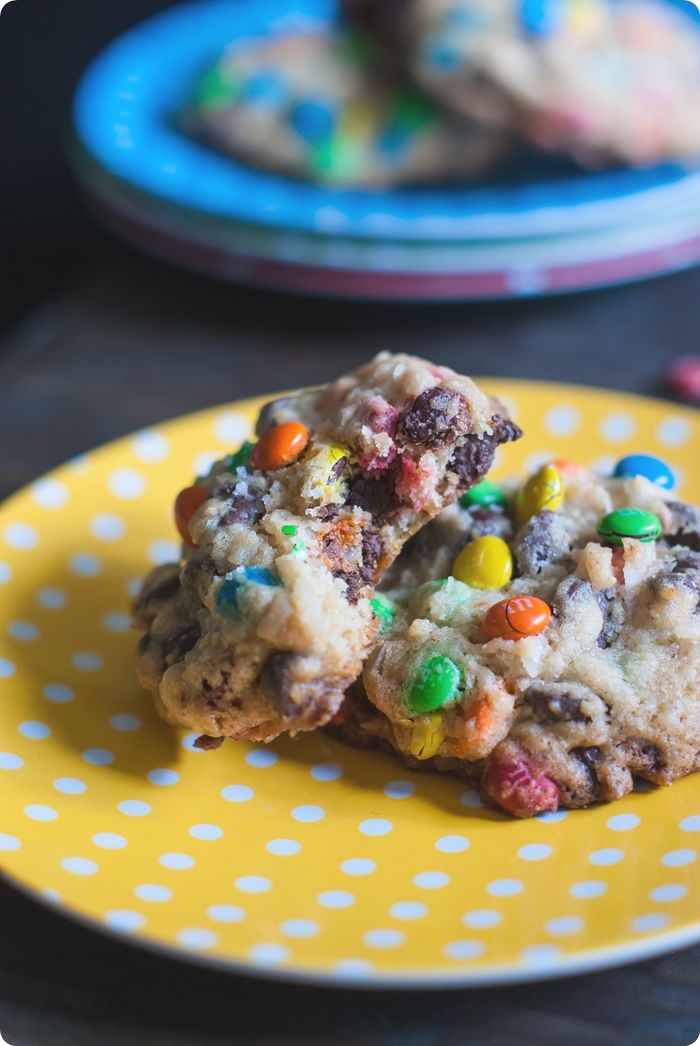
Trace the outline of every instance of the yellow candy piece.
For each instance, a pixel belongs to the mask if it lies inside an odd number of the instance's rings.
[[[456,579],[474,588],[485,589],[500,589],[510,581],[513,571],[513,561],[511,552],[505,541],[496,536],[486,535],[475,539],[463,548],[454,561],[452,573]]]
[[[324,502],[338,493],[344,480],[342,469],[337,476],[333,474],[333,469],[342,458],[349,459],[350,453],[347,447],[337,444],[329,444],[319,448],[309,463],[308,470],[308,478],[304,484],[303,495],[314,500],[320,500]]]
[[[609,20],[609,15],[604,5],[598,0],[569,0],[567,7],[567,29],[575,36],[586,38],[596,37],[603,33]]]
[[[544,510],[557,511],[563,502],[565,490],[565,485],[563,477],[557,468],[551,464],[545,464],[526,483],[519,493],[516,502],[517,515],[520,523],[524,523],[532,516]]]
[[[424,716],[413,724],[409,745],[409,751],[411,755],[420,760],[427,759],[436,755],[444,739],[443,716],[439,713],[435,713]]]

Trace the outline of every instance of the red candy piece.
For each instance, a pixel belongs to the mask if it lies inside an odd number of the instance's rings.
[[[551,622],[552,612],[548,604],[538,597],[523,595],[502,600],[491,606],[484,617],[483,628],[488,639],[499,638],[516,641],[543,632]]]
[[[196,547],[190,533],[189,526],[192,517],[198,509],[209,496],[209,492],[205,486],[192,486],[182,490],[177,496],[174,508],[175,522],[178,530],[184,542],[192,547]]]
[[[516,750],[505,752],[495,752],[488,762],[483,781],[483,790],[500,807],[516,817],[529,817],[542,812],[557,810],[559,803],[559,790],[555,782],[544,774],[522,753]]]
[[[669,386],[675,394],[684,399],[694,402],[700,402],[700,356],[685,356],[679,358],[672,364],[667,373],[667,381]]]

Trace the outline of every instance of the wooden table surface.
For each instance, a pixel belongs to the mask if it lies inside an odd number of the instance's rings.
[[[700,273],[686,273],[635,286],[562,299],[484,305],[408,306],[307,301],[212,284],[118,250],[62,296],[36,311],[0,348],[0,494],[5,495],[71,455],[104,441],[177,414],[244,396],[327,379],[382,349],[420,353],[470,373],[570,381],[663,395],[663,376],[669,361],[679,354],[698,351],[696,320]],[[337,1046],[520,1046],[621,1046],[688,1046],[700,1034],[700,947],[637,965],[563,981],[490,990],[396,993],[281,986],[206,970],[151,955],[71,923],[0,883],[0,1030],[12,1046],[117,1046],[218,1046],[225,1043],[292,1043]]]

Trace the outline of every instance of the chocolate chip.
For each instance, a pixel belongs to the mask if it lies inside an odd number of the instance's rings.
[[[347,498],[347,504],[352,507],[357,507],[368,512],[378,521],[387,517],[400,503],[395,490],[395,476],[390,469],[374,477],[367,477],[361,474],[357,475],[350,483]]]
[[[471,414],[465,396],[458,390],[442,386],[434,386],[418,395],[404,413],[399,423],[399,432],[405,439],[417,444],[434,447],[456,442],[469,428]]]
[[[331,470],[329,481],[338,480],[341,476],[349,460],[347,456],[343,456],[336,461]]]
[[[693,506],[681,502],[671,501],[666,503],[667,508],[670,512],[671,518],[666,539],[671,546],[680,545],[695,551],[700,551],[700,510]]]
[[[201,750],[216,750],[222,745],[225,739],[224,737],[213,737],[206,735],[201,735],[194,740],[194,747]]]
[[[524,702],[531,707],[536,719],[540,722],[570,721],[590,723],[592,718],[583,711],[583,698],[575,696],[563,689],[558,692],[536,687],[531,687],[524,693]]]
[[[488,472],[491,466],[497,444],[493,438],[489,436],[480,437],[475,435],[467,435],[456,449],[448,466],[458,477],[461,489],[467,489],[472,486]]]
[[[264,509],[260,500],[248,494],[236,494],[232,499],[226,510],[218,519],[219,526],[228,526],[236,523],[253,524],[259,521],[264,514]]]
[[[498,506],[481,506],[477,505],[468,507],[463,513],[463,517],[465,529],[464,538],[469,541],[482,536],[497,536],[506,541],[512,536],[512,523],[502,508]]]
[[[596,767],[601,755],[601,751],[599,747],[592,746],[586,747],[572,748],[571,755],[578,759],[585,767],[594,781],[597,779],[596,771]]]
[[[544,510],[530,518],[518,532],[513,543],[513,549],[520,573],[527,576],[536,576],[547,566],[555,562],[568,554],[571,546],[562,517],[557,513],[548,510]]]
[[[201,635],[200,629],[198,625],[189,625],[177,632],[173,635],[163,640],[162,645],[162,655],[164,660],[168,659],[170,655],[174,655],[173,660],[179,660],[195,646]]]
[[[319,507],[315,512],[315,517],[323,521],[332,521],[338,517],[340,510],[338,506],[333,504],[327,504]]]
[[[268,656],[261,669],[258,684],[264,697],[287,718],[303,718],[305,727],[324,722],[335,712],[342,696],[331,679],[307,677],[307,668],[309,659],[296,652],[276,651]]]
[[[664,763],[662,754],[658,746],[648,739],[639,738],[624,742],[619,745],[620,751],[624,756],[627,765],[632,772],[643,776],[647,774],[657,775],[662,771]]]

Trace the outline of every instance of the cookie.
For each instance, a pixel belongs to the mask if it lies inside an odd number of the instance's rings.
[[[668,485],[668,470],[642,455],[621,462],[616,476],[605,478],[567,463],[543,467],[524,487],[501,490],[501,502],[479,502],[479,486],[415,537],[387,578],[382,640],[364,666],[363,681],[369,704],[355,694],[343,708],[335,726],[348,741],[387,745],[415,763],[455,772],[479,784],[489,800],[518,817],[619,798],[630,791],[637,777],[662,786],[700,767],[700,510],[676,500]]]
[[[382,66],[373,62],[371,43],[357,32],[329,31],[297,35],[280,35],[234,44],[200,82],[194,100],[185,113],[185,126],[223,151],[260,167],[334,186],[349,187],[378,187],[411,183],[470,178],[493,164],[503,152],[504,135],[442,112],[436,104],[414,89],[402,85]]]
[[[524,136],[531,143],[547,151],[567,154],[585,165],[594,166],[615,162],[646,164],[668,158],[691,159],[700,152],[700,112],[696,103],[700,87],[700,35],[684,15],[655,0],[408,0],[401,6],[394,0],[347,0],[346,16],[364,23],[384,41],[387,50],[400,49],[417,85],[453,111]]]
[[[176,517],[183,540],[184,563],[157,568],[146,581],[135,607],[135,622],[145,633],[138,646],[138,676],[167,720],[202,734],[204,747],[226,737],[268,741],[284,732],[294,733],[321,725],[339,710],[345,689],[359,674],[381,620],[381,605],[373,601],[375,585],[413,533],[486,473],[497,445],[521,436],[501,406],[484,394],[470,379],[413,357],[384,354],[327,387],[269,403],[260,415],[257,440],[225,458],[176,499]]]

